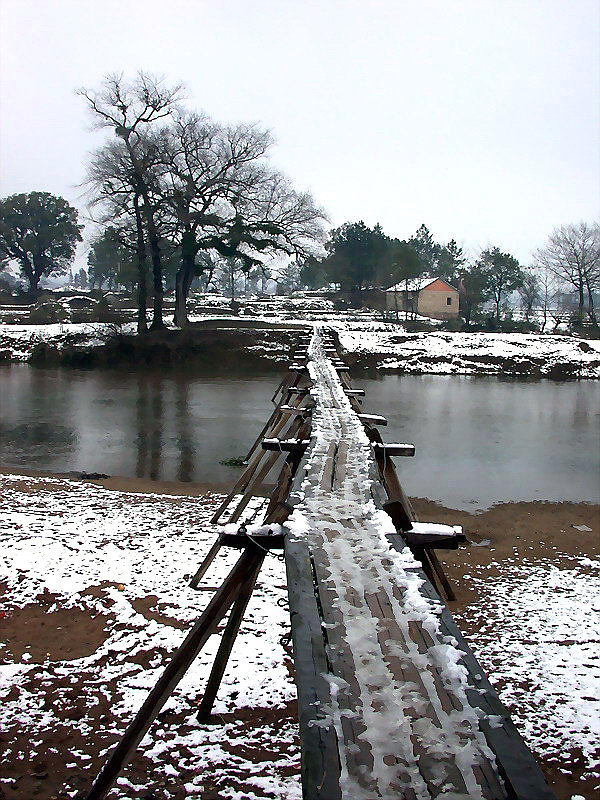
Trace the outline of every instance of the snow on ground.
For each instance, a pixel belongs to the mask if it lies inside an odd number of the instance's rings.
[[[480,599],[455,616],[492,682],[496,687],[524,737],[537,755],[550,763],[555,763],[566,776],[576,773],[583,778],[592,778],[600,788],[600,581],[600,561],[558,553],[547,559],[510,559],[475,568],[463,578],[467,587],[475,589]],[[490,570],[498,573],[496,578],[489,575]]]
[[[56,323],[48,324],[0,325],[0,354],[9,360],[20,361],[27,361],[36,346],[42,343],[60,348],[69,347],[83,349],[101,346],[118,331],[124,334],[134,334],[136,329],[136,323],[127,323],[117,328],[114,324],[106,323]]]
[[[410,374],[479,374],[526,375],[555,378],[600,378],[600,341],[557,335],[430,332],[406,333],[401,325],[377,321],[368,312],[365,317],[328,310],[324,313],[307,310],[256,316],[232,318],[231,330],[237,330],[240,321],[256,326],[277,324],[294,326],[310,324],[324,324],[337,332],[343,352],[351,364],[383,370],[395,370]],[[116,334],[115,325],[100,323],[66,323],[49,325],[0,325],[0,356],[6,360],[27,361],[36,345],[43,342],[61,349],[67,347],[82,349],[100,346]],[[281,348],[265,347],[253,348],[267,359],[283,360],[285,355]],[[227,323],[219,316],[210,314],[191,318],[206,324],[213,320],[221,328],[227,328]],[[125,334],[134,334],[136,323],[127,323],[119,329]],[[276,339],[277,335],[265,330],[265,336]]]
[[[405,333],[382,323],[337,326],[341,347],[357,364],[374,366],[383,370],[401,370],[406,373],[465,374],[523,374],[534,373],[540,376],[551,375],[554,368],[571,366],[572,377],[600,378],[600,340],[581,340],[567,336],[470,332],[455,333],[449,332]]]
[[[23,760],[23,773],[39,758],[68,753],[65,774],[71,797],[94,777],[86,764],[109,746],[131,718],[159,676],[167,656],[182,640],[213,594],[206,587],[217,587],[236,558],[236,551],[223,551],[203,580],[204,591],[192,591],[187,583],[215,537],[215,528],[207,522],[220,496],[200,498],[124,493],[66,480],[0,476],[3,512],[0,546],[3,583],[7,586],[2,600],[0,625],[46,602],[45,625],[65,625],[82,611],[105,622],[94,650],[72,639],[73,629],[64,638],[63,652],[45,654],[34,639],[21,655],[4,651],[0,673],[0,727],[11,737],[4,753],[3,775],[11,774],[6,766]],[[296,722],[289,706],[296,696],[284,639],[289,633],[284,566],[278,558],[267,556],[229,664],[214,711],[225,718],[225,725],[200,726],[194,714],[220,639],[213,636],[172,697],[141,746],[142,767],[126,773],[113,797],[143,797],[142,787],[155,787],[167,781],[171,789],[153,797],[188,797],[212,787],[224,798],[299,798]],[[4,778],[3,786],[19,789],[19,780]],[[63,745],[65,729],[76,741]],[[125,786],[137,787],[132,796]]]
[[[0,728],[4,733],[0,789],[15,786],[10,796],[30,799],[18,789],[21,775],[39,758],[54,759],[72,787],[87,788],[98,763],[98,752],[107,750],[146,696],[169,652],[178,645],[211,596],[211,591],[193,592],[186,582],[212,542],[215,529],[207,522],[220,495],[198,498],[111,492],[90,484],[63,480],[0,476],[2,519],[0,530],[0,581],[4,590],[0,607],[1,632],[24,611],[40,610],[40,620],[56,632],[64,624],[66,637],[46,655],[46,643],[34,634],[24,652],[3,635],[0,639],[9,643],[0,649]],[[597,619],[600,583],[599,562],[552,552],[548,559],[508,560],[470,569],[461,580],[481,597],[466,608],[458,621],[534,752],[567,773],[573,766],[600,781],[600,648]],[[217,644],[211,640],[174,695],[165,715],[157,721],[141,745],[142,756],[125,774],[112,798],[139,798],[151,790],[157,800],[191,796],[206,788],[206,797],[299,799],[297,723],[287,704],[296,696],[290,672],[284,564],[270,556],[265,563],[215,706],[226,722],[222,727],[199,726],[192,711],[201,694]],[[98,638],[85,651],[85,641],[73,644],[79,652],[69,654],[77,614],[100,621]],[[206,575],[203,587],[218,586],[234,556],[224,553]]]

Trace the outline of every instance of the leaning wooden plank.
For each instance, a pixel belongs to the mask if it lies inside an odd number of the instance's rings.
[[[254,569],[263,560],[264,552],[253,546],[246,549],[240,557],[221,586],[172,658],[118,743],[103,766],[88,795],[86,800],[102,800],[110,790],[124,766],[128,763],[133,754],[154,720],[208,639],[213,634],[233,602],[246,575]]]
[[[190,588],[197,589],[200,581],[216,557],[222,545],[222,536],[218,536],[213,544],[190,582]]]
[[[199,707],[198,716],[199,721],[210,716],[234,643],[238,633],[241,622],[254,588],[262,563],[261,559],[244,579],[237,597],[232,606],[225,630],[222,635],[217,654]]]

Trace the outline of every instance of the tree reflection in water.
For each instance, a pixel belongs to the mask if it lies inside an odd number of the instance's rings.
[[[192,433],[190,423],[190,381],[184,376],[178,375],[175,380],[175,411],[176,439],[179,452],[179,457],[177,473],[177,480],[184,482],[192,481],[194,467],[192,439]]]
[[[164,403],[163,398],[164,383],[162,377],[139,371],[136,375],[136,386],[137,394],[135,404],[136,438],[136,476],[158,479],[160,475]]]

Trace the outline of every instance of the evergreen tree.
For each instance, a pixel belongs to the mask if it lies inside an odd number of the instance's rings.
[[[360,291],[374,282],[388,253],[389,240],[378,223],[372,230],[362,220],[355,223],[347,223],[332,231],[326,247],[328,254],[323,263],[325,273],[329,281],[340,285],[342,289],[350,291]]]
[[[477,265],[487,282],[490,295],[494,302],[496,322],[500,323],[500,310],[502,301],[508,294],[522,286],[524,278],[524,273],[518,261],[510,254],[501,252],[496,246],[483,251]]]
[[[66,273],[73,260],[77,244],[82,240],[77,210],[61,197],[45,192],[34,191],[27,194],[15,194],[0,201],[0,257],[5,263],[16,262],[24,278],[28,281],[31,294],[36,295],[41,277]]]

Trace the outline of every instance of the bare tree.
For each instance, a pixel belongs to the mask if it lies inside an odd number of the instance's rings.
[[[116,136],[121,140],[127,159],[127,173],[130,179],[132,199],[135,214],[141,213],[145,222],[152,263],[154,298],[152,329],[164,328],[162,315],[163,299],[162,269],[159,236],[156,220],[156,202],[153,193],[154,177],[148,163],[148,153],[152,151],[153,144],[149,137],[149,131],[160,120],[165,119],[176,110],[183,88],[179,85],[171,87],[164,84],[163,80],[140,71],[133,81],[126,81],[122,75],[107,75],[99,91],[79,90],[79,94],[84,97],[95,116],[97,127],[113,129]]]
[[[226,257],[241,257],[234,244],[228,241],[228,221],[234,214],[233,203],[245,189],[254,183],[256,171],[248,169],[248,165],[257,163],[262,159],[271,142],[269,134],[251,125],[224,127],[199,114],[188,113],[177,115],[171,126],[162,131],[158,145],[163,166],[162,195],[171,217],[173,234],[180,243],[182,257],[181,266],[176,277],[176,299],[175,322],[182,327],[187,323],[186,301],[193,278],[201,274],[207,262],[199,254],[210,250]]]
[[[148,293],[147,284],[147,248],[136,173],[131,164],[128,152],[121,141],[107,143],[95,153],[88,169],[87,184],[92,194],[92,207],[100,206],[101,210],[100,217],[96,220],[103,226],[110,226],[120,232],[119,239],[129,247],[133,237],[137,270],[137,329],[140,334],[147,330],[146,310]],[[132,228],[135,232],[134,237],[129,236]]]
[[[546,246],[536,252],[537,261],[562,282],[573,287],[577,291],[579,317],[583,318],[586,293],[588,304],[588,314],[591,321],[595,322],[595,313],[592,293],[600,286],[600,224],[582,222],[555,228],[550,235]]]
[[[518,288],[518,292],[520,299],[520,304],[523,311],[526,322],[529,322],[533,309],[538,303],[540,299],[540,283],[538,275],[533,271],[527,271],[523,273],[522,283]]]
[[[538,301],[540,305],[541,317],[540,332],[544,332],[547,324],[548,318],[555,302],[557,293],[556,276],[542,267],[537,270],[539,290],[539,296]]]
[[[162,134],[159,147],[164,166],[163,195],[173,221],[173,229],[181,242],[182,263],[176,279],[176,325],[187,325],[186,301],[193,278],[203,270],[200,254],[208,251],[227,259],[235,259],[241,272],[246,274],[256,267],[264,268],[266,260],[279,253],[294,255],[308,252],[322,236],[324,216],[309,195],[295,192],[285,177],[268,167],[264,158],[272,141],[269,134],[253,125],[221,126],[198,114],[180,114]]]

